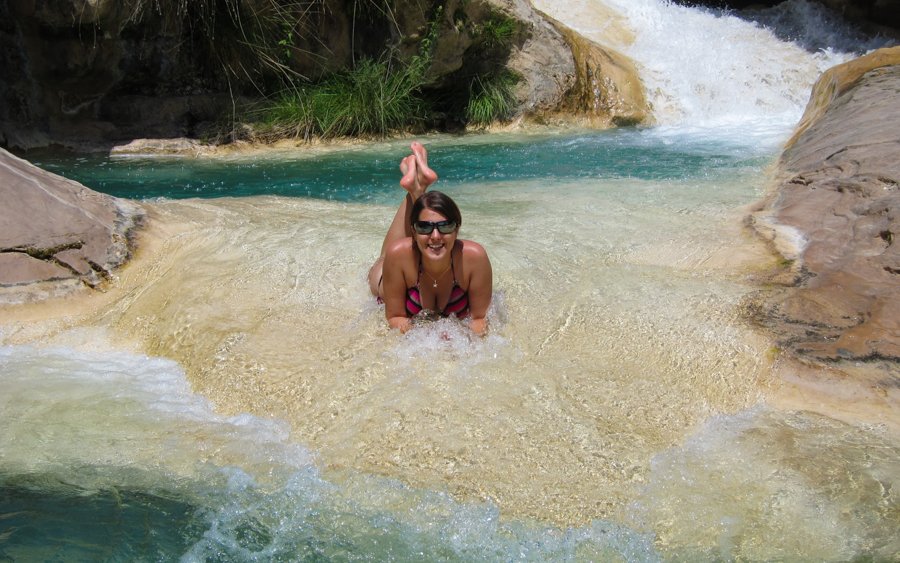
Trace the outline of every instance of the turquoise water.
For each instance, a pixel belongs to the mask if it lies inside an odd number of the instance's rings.
[[[383,143],[367,148],[280,152],[276,156],[216,158],[170,157],[25,155],[36,165],[76,180],[98,191],[125,198],[189,198],[242,197],[260,195],[319,198],[338,201],[386,203],[396,200],[397,156],[404,150],[400,143]],[[484,182],[502,182],[541,179],[549,180],[634,178],[648,180],[701,177],[742,166],[757,166],[771,156],[771,146],[726,142],[722,139],[704,141],[684,135],[667,138],[635,131],[622,130],[590,133],[524,137],[505,135],[485,136],[481,141],[442,139],[434,142],[433,167],[441,172],[443,187]]]

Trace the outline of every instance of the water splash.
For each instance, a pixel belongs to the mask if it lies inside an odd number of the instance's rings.
[[[556,528],[529,521],[502,521],[495,503],[460,503],[446,493],[412,488],[395,480],[340,470],[327,479],[303,448],[290,440],[285,423],[251,416],[224,417],[213,412],[208,401],[192,392],[181,368],[170,360],[114,351],[90,351],[58,347],[0,346],[0,382],[5,390],[0,403],[5,420],[0,435],[0,514],[6,527],[0,537],[0,555],[16,560],[54,559],[89,560],[274,560],[336,559],[353,561],[410,560],[454,561],[569,560],[591,555],[636,561],[659,561],[650,536],[610,522],[597,521],[581,528]]]
[[[746,17],[739,13],[689,8],[661,0],[595,0],[576,5],[541,3],[541,9],[598,43],[621,51],[636,62],[657,122],[664,126],[691,127],[710,130],[746,131],[760,128],[763,136],[770,129],[786,131],[799,119],[808,99],[811,86],[824,70],[884,43],[880,40],[867,38],[835,18],[826,17],[807,2],[791,0],[774,11],[755,12]],[[596,4],[618,12],[629,31],[597,25],[590,10]]]

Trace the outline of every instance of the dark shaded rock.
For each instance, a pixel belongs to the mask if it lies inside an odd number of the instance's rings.
[[[900,0],[811,0],[823,6],[844,18],[862,27],[872,33],[880,33],[895,37],[900,36]],[[718,9],[741,10],[773,7],[781,4],[786,0],[676,0],[676,3],[691,6],[704,6]]]
[[[758,231],[767,236],[786,259],[792,262],[787,290],[772,295],[762,307],[761,321],[776,333],[782,347],[800,358],[822,362],[867,361],[900,362],[900,155],[900,46],[875,52],[825,72],[815,85],[809,105],[796,133],[780,157],[778,183],[763,212],[753,218]]]
[[[43,170],[0,149],[0,237],[0,303],[17,303],[65,293],[83,285],[100,288],[114,270],[127,261],[132,251],[131,234],[144,218],[144,210],[136,203],[98,193],[78,183]]]
[[[265,97],[276,95],[285,88],[285,72],[300,83],[352,65],[354,61],[383,58],[389,52],[406,61],[419,52],[434,23],[433,59],[422,94],[435,106],[435,126],[459,127],[473,86],[483,77],[496,77],[508,70],[522,77],[514,91],[517,115],[539,115],[560,110],[564,99],[570,105],[578,98],[565,97],[578,78],[571,50],[564,37],[525,0],[399,0],[385,4],[336,0],[285,5],[269,0],[244,0],[232,3],[184,2],[127,2],[68,0],[49,2],[11,0],[0,5],[0,147],[26,149],[58,145],[79,150],[105,150],[138,138],[193,138],[214,143],[234,141],[238,120]],[[491,23],[515,20],[515,31],[508,37],[491,36]],[[581,83],[604,82],[595,72],[616,67],[605,62],[591,66],[592,77]]]

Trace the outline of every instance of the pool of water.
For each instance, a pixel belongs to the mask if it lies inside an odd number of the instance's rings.
[[[397,156],[409,143],[397,141],[354,147],[273,151],[264,155],[209,158],[88,155],[37,153],[24,155],[36,165],[89,185],[93,189],[119,197],[144,199],[157,198],[207,198],[264,195],[316,198],[338,201],[383,203],[396,200]],[[718,170],[743,166],[756,166],[770,158],[773,148],[771,140],[759,146],[730,142],[721,137],[704,141],[684,133],[643,135],[637,130],[598,132],[518,135],[499,134],[468,137],[462,142],[440,137],[433,141],[441,149],[432,156],[434,167],[441,171],[443,188],[478,182],[499,182],[530,180],[566,181],[581,178],[661,180],[714,174]]]
[[[0,410],[0,556],[18,559],[353,560],[493,560],[892,559],[900,549],[896,533],[899,445],[882,427],[848,425],[811,413],[775,411],[765,403],[772,381],[770,344],[746,322],[742,307],[756,287],[751,276],[771,258],[741,223],[748,205],[761,198],[777,139],[632,130],[608,133],[426,138],[440,182],[463,209],[462,235],[487,247],[495,273],[490,335],[479,340],[453,319],[423,324],[402,336],[386,329],[382,309],[369,297],[364,278],[402,193],[396,182],[405,141],[226,159],[34,157],[35,162],[102,191],[140,199],[152,218],[133,262],[121,270],[101,305],[55,321],[5,323],[0,334]]]

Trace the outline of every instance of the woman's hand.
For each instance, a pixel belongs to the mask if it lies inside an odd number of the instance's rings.
[[[488,327],[486,318],[474,318],[470,320],[469,327],[472,332],[479,336],[486,336]]]
[[[412,328],[412,324],[411,319],[405,316],[400,317],[389,317],[388,322],[389,326],[394,329],[399,329],[401,333],[405,333]]]

